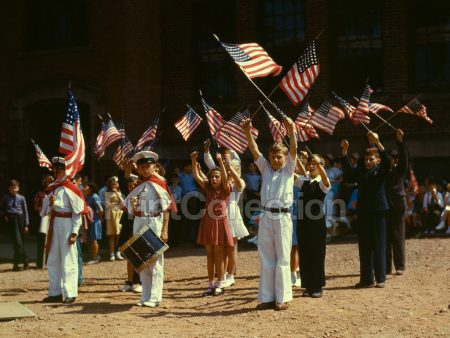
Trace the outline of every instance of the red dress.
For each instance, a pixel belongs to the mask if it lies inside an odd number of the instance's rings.
[[[229,247],[234,245],[233,238],[228,224],[227,215],[227,206],[228,200],[231,190],[231,186],[229,186],[228,191],[221,185],[219,189],[215,189],[208,183],[205,187],[206,200],[204,214],[200,223],[198,232],[197,243],[203,245],[217,245]]]

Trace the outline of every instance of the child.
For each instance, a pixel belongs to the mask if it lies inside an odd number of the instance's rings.
[[[0,212],[6,224],[14,250],[14,254],[13,271],[20,271],[19,264],[22,261],[24,270],[28,269],[29,265],[29,260],[24,247],[24,235],[28,234],[29,219],[26,201],[23,195],[19,195],[20,183],[16,180],[11,180],[9,183],[9,193],[4,195],[0,203]]]
[[[107,191],[105,194],[105,203],[106,225],[106,233],[108,240],[109,249],[110,253],[109,261],[124,260],[117,248],[118,239],[122,225],[121,225],[120,221],[123,211],[120,209],[123,204],[123,196],[120,190],[119,185],[118,177],[113,176],[108,179],[107,184]]]
[[[141,178],[142,183],[135,188],[126,198],[126,207],[129,214],[134,216],[133,233],[136,234],[142,229],[149,227],[160,237],[162,241],[167,242],[168,238],[168,230],[169,214],[170,210],[176,210],[176,206],[167,183],[155,175],[155,169],[158,158],[157,154],[151,151],[140,151],[133,156],[133,160],[137,165],[138,172]],[[159,306],[162,300],[163,280],[164,266],[163,255],[159,255],[159,259],[139,273],[142,284],[142,291],[141,300],[135,305],[153,308]]]
[[[223,283],[224,271],[224,247],[233,247],[233,240],[227,218],[227,201],[231,191],[231,187],[227,180],[227,175],[221,155],[217,153],[217,159],[220,166],[220,170],[217,168],[210,170],[207,176],[209,181],[204,180],[199,172],[197,164],[198,152],[193,152],[191,155],[193,175],[197,183],[206,194],[205,213],[201,220],[198,232],[197,243],[205,246],[207,257],[207,265],[209,285],[208,289],[203,294],[203,296],[213,295],[218,296],[224,293]],[[214,272],[216,272],[218,280],[217,288],[214,283]]]
[[[446,226],[449,225],[449,228],[447,229],[447,233],[450,233],[450,182],[447,186],[447,190],[445,194],[444,201],[445,206],[443,211],[441,215],[441,222],[436,226],[436,230],[440,231],[441,230],[445,230]]]
[[[434,229],[439,223],[441,218],[441,214],[445,206],[443,197],[441,193],[437,189],[437,185],[435,179],[430,177],[428,185],[428,190],[425,194],[423,200],[423,206],[425,225],[426,228],[425,233],[434,233]]]
[[[124,286],[120,290],[123,292],[134,292],[138,293],[142,292],[142,287],[140,283],[139,273],[135,269],[131,263],[127,261],[127,279]],[[119,235],[118,246],[119,247],[129,240],[133,235],[133,224],[134,218],[125,211],[122,215],[121,221],[122,227]],[[131,193],[138,184],[138,176],[129,173],[126,178],[126,184],[128,193]]]
[[[92,219],[89,225],[87,238],[89,242],[91,251],[91,260],[88,261],[87,264],[92,264],[99,263],[100,259],[99,252],[99,246],[98,241],[102,240],[102,225],[101,221],[103,214],[103,210],[100,198],[97,194],[97,186],[92,182],[86,182],[83,186],[83,191],[87,205],[92,209]]]
[[[356,288],[366,288],[374,286],[373,275],[374,270],[376,283],[375,287],[384,288],[386,276],[386,229],[385,214],[388,209],[388,204],[384,185],[390,168],[390,159],[379,139],[377,133],[369,132],[367,135],[370,144],[374,144],[377,148],[367,148],[365,156],[365,167],[352,167],[347,155],[349,144],[347,140],[341,140],[341,152],[343,163],[344,175],[350,180],[358,183],[358,200],[357,205],[358,227],[358,237],[360,265],[360,282],[355,285]]]
[[[308,158],[307,167],[309,174],[306,175],[306,171],[301,162],[299,164],[301,175],[296,181],[296,186],[301,187],[303,206],[302,213],[297,224],[297,229],[299,239],[300,267],[300,274],[302,287],[306,289],[302,295],[303,297],[322,298],[322,287],[325,286],[325,262],[327,230],[323,204],[327,193],[331,185],[324,167],[324,160],[316,154]]]
[[[231,185],[231,193],[229,197],[227,215],[228,213],[228,222],[233,238],[233,247],[227,247],[224,263],[224,269],[226,272],[226,277],[223,286],[228,287],[235,284],[234,275],[237,265],[237,240],[249,235],[248,231],[244,225],[240,209],[238,204],[242,193],[245,188],[245,182],[240,178],[241,170],[240,161],[238,155],[233,152],[234,159],[231,159],[231,151],[226,151],[224,154],[228,180]],[[210,139],[205,143],[204,152],[204,161],[210,170],[216,168],[215,164],[209,152]]]
[[[288,308],[287,302],[292,301],[292,291],[290,269],[290,255],[292,243],[292,230],[291,209],[293,201],[293,194],[294,172],[296,164],[296,158],[297,146],[295,126],[291,119],[285,118],[283,122],[290,138],[290,145],[289,149],[281,143],[276,143],[269,148],[269,162],[264,158],[250,132],[250,119],[245,119],[242,124],[250,150],[257,166],[262,174],[261,200],[262,210],[258,234],[258,249],[260,257],[260,276],[258,302],[257,310],[273,308],[277,310],[284,310]]]
[[[78,186],[74,184],[66,177],[65,168],[65,160],[61,157],[52,157],[53,171],[56,180],[48,186],[48,194],[44,200],[41,212],[41,216],[50,215],[49,229],[47,237],[46,252],[48,256],[47,262],[47,266],[49,278],[49,285],[48,296],[42,301],[51,303],[58,302],[69,304],[74,302],[78,294],[78,257],[77,246],[75,245],[82,222],[82,214],[87,214],[87,206],[83,195]]]
[[[170,227],[169,236],[171,239],[170,243],[172,247],[182,241],[182,230],[181,215],[177,212],[172,211],[170,215],[170,222],[171,226]],[[173,173],[170,178],[171,183],[169,187],[173,197],[177,205],[177,210],[181,210],[181,206],[182,190],[181,186],[179,184],[179,177],[177,173]]]

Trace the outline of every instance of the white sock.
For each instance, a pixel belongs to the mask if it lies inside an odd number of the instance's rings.
[[[210,280],[209,282],[209,286],[210,288],[214,288],[215,287],[214,282],[214,280]]]
[[[223,286],[223,280],[219,280],[221,281],[218,281],[218,285],[217,286],[218,288],[222,288]]]

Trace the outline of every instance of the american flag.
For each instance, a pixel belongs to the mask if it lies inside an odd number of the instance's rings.
[[[190,107],[189,108],[187,112],[186,112],[180,120],[175,123],[175,126],[181,134],[185,141],[189,139],[192,134],[200,124],[203,119]]]
[[[207,121],[211,134],[219,145],[230,149],[234,150],[239,153],[243,153],[247,147],[247,143],[245,138],[245,143],[241,140],[238,139],[230,133],[230,129],[224,129],[230,122],[226,124],[226,122],[220,114],[205,101],[203,97],[201,97],[201,101],[206,115]]]
[[[294,105],[299,104],[305,97],[312,86],[320,71],[320,65],[316,50],[315,41],[313,41],[306,49],[282,80],[280,86]]]
[[[275,143],[282,143],[287,134],[287,132],[283,124],[271,115],[267,109],[262,105],[263,108],[266,114],[269,121],[269,128],[272,135]]]
[[[158,115],[150,126],[142,135],[137,143],[136,148],[136,150],[140,150],[143,146],[149,142],[150,142],[155,139],[158,126],[160,117]]]
[[[52,164],[47,157],[43,152],[39,146],[38,144],[33,141],[32,142],[35,148],[36,154],[38,161],[40,167],[45,167],[50,169],[51,171],[52,165]]]
[[[298,115],[295,121],[295,125],[297,126],[297,130],[300,128],[298,127],[302,128],[307,124],[311,117],[314,111],[307,101],[305,101],[302,105],[302,106]]]
[[[221,42],[221,44],[245,74],[250,78],[263,77],[272,74],[275,76],[280,74],[282,67],[275,63],[273,60],[263,48],[256,43],[236,44],[229,44]]]
[[[427,112],[427,108],[416,98],[415,98],[397,111],[400,113],[404,113],[411,114],[419,116],[423,118],[430,124],[434,122],[428,117]]]
[[[134,152],[134,148],[126,135],[121,139],[121,140],[115,153],[113,156],[113,160],[120,169],[123,169],[126,160],[132,157]]]
[[[223,126],[220,132],[226,133],[239,142],[241,146],[240,147],[239,151],[235,149],[234,150],[240,153],[243,153],[247,147],[248,143],[243,129],[240,123],[245,119],[250,118],[250,114],[248,110],[244,110],[243,112],[237,112],[228,122],[228,123]],[[255,139],[259,136],[259,131],[251,125],[250,130],[253,138]]]
[[[68,109],[63,126],[62,134],[71,135],[64,144],[72,144],[72,150],[69,154],[65,156],[65,167],[66,175],[71,179],[82,169],[85,161],[85,145],[84,138],[82,133],[80,119],[76,101],[70,90],[68,92]]]
[[[353,106],[349,103],[343,99],[334,92],[332,92],[332,94],[343,108],[348,118],[352,120],[353,119],[353,115],[356,109],[357,108]]]
[[[314,127],[310,124],[309,123],[304,126],[305,127],[300,127],[296,125],[297,133],[297,137],[298,141],[303,142],[305,142],[311,139],[312,138],[320,138],[317,132]]]
[[[332,105],[326,100],[325,100],[316,110],[311,119],[310,122],[312,125],[332,135],[333,132],[338,121],[345,118],[345,114],[342,110],[337,107]]]
[[[121,139],[122,135],[121,131],[117,128],[111,118],[107,122],[103,122],[100,133],[97,137],[94,152],[100,159],[104,155],[106,148],[115,142]]]
[[[369,106],[370,96],[373,91],[367,83],[361,95],[361,97],[358,103],[358,105],[353,116],[353,121],[355,125],[359,122],[366,124],[370,124],[370,117],[368,116],[369,112]]]
[[[385,111],[384,110],[392,112],[394,111],[389,107],[385,105],[378,103],[369,102],[369,111],[373,113],[377,114],[381,111]]]

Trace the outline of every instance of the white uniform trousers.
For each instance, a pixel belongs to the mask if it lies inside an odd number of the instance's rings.
[[[290,263],[290,254],[292,246],[292,222],[290,213],[281,213],[277,214],[263,211],[260,220],[258,234],[258,249],[260,257],[260,276],[258,300],[265,303],[275,301],[279,303],[290,302],[293,298],[292,293]]]
[[[49,285],[48,296],[57,296],[62,294],[64,298],[78,297],[78,254],[76,244],[70,245],[69,246],[68,239],[72,231],[73,227],[71,218],[63,218],[55,217],[53,227],[53,233],[51,246],[47,261],[47,267],[49,279]]]
[[[164,259],[162,253],[157,260],[141,272],[140,273],[140,278],[142,285],[141,303],[146,302],[151,302],[160,303],[162,300],[164,269]],[[148,225],[159,236],[161,235],[163,219],[162,215],[157,217],[151,217],[147,219],[147,217],[134,217],[133,232],[135,234],[140,230]]]

